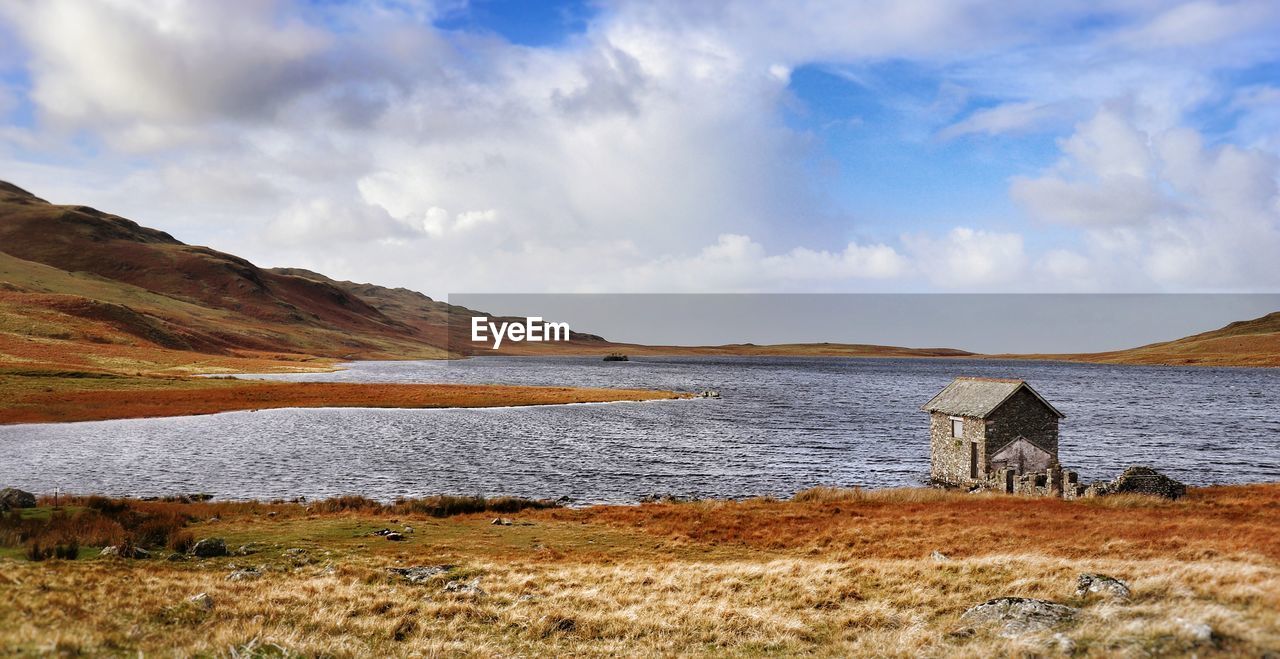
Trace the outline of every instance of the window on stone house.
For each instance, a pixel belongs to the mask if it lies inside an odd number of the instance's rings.
[[[963,437],[963,421],[961,418],[951,417],[951,436],[955,438]]]

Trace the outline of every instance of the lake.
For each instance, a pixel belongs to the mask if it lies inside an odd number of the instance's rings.
[[[783,496],[814,485],[882,487],[922,485],[928,474],[928,418],[918,408],[957,375],[1024,378],[1068,416],[1061,425],[1060,459],[1086,482],[1110,478],[1130,464],[1148,464],[1190,484],[1280,481],[1280,369],[1143,367],[1023,361],[716,357],[643,358],[607,363],[595,358],[493,358],[446,362],[359,362],[338,373],[268,376],[276,379],[396,382],[442,382],[623,387],[721,391],[722,399],[453,410],[309,409],[227,413],[208,416],[0,427],[0,484],[29,490],[140,496],[209,491],[220,498],[314,498],[354,492],[381,499],[442,493],[569,497],[581,502],[633,502],[649,494],[708,497]]]

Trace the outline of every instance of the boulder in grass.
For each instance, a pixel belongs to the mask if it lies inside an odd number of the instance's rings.
[[[1131,590],[1126,582],[1106,575],[1085,573],[1078,576],[1077,583],[1076,596],[1081,598],[1094,594],[1118,600],[1127,600],[1131,595]]]
[[[206,558],[226,556],[228,554],[225,542],[222,538],[206,538],[197,542],[191,549],[191,554],[199,558]]]
[[[410,583],[416,584],[426,582],[439,575],[446,573],[455,566],[447,564],[442,565],[416,566],[397,568],[387,568],[388,572],[402,578]]]
[[[1072,621],[1080,611],[1075,608],[1042,599],[1014,597],[999,597],[972,607],[961,616],[962,621],[971,625],[986,625],[998,627],[998,632],[1002,637],[1013,638],[1049,630]]]
[[[38,504],[34,494],[14,488],[4,488],[0,490],[0,511],[4,511],[12,509],[34,508]]]

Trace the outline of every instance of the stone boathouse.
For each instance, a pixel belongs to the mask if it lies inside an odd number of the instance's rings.
[[[1076,483],[1062,483],[1063,473],[1058,464],[1059,420],[1066,417],[1023,380],[968,377],[958,377],[921,408],[930,413],[931,477],[934,482],[963,487],[990,487],[1010,492],[1036,490],[1061,495],[1065,489],[1075,490]]]

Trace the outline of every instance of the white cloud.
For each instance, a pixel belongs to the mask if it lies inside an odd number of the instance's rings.
[[[1276,256],[1280,251],[1280,195],[1276,189],[1280,173],[1280,158],[1258,149],[1247,149],[1232,145],[1206,146],[1200,133],[1183,127],[1147,137],[1117,112],[1105,111],[1082,125],[1062,146],[1069,158],[1054,171],[1039,178],[1018,178],[1011,183],[1011,194],[1035,214],[1048,221],[1087,227],[1089,271],[1108,273],[1108,280],[1129,288],[1146,282],[1167,290],[1267,290],[1280,286],[1280,270]],[[1052,254],[1043,259],[1046,270],[1070,276],[1070,270],[1083,270],[1078,255]]]
[[[1071,104],[1059,102],[1047,104],[1035,101],[1026,101],[1003,104],[974,112],[964,119],[945,128],[939,134],[940,139],[947,140],[970,134],[996,135],[1023,132],[1065,119],[1071,116]]]
[[[940,287],[953,289],[958,288],[1009,285],[1016,283],[1024,275],[1027,265],[1022,236],[1014,233],[992,232],[957,226],[944,236],[917,234],[904,236],[904,241],[916,265],[928,279]]]
[[[868,287],[1001,288],[1070,280],[1082,286],[1245,286],[1275,281],[1280,266],[1265,264],[1275,230],[1274,167],[1257,149],[1280,149],[1269,86],[1226,98],[1214,72],[1263,60],[1278,49],[1264,37],[1278,22],[1266,3],[1122,3],[1107,10],[1118,27],[1059,38],[1060,25],[1077,23],[1096,9],[1089,3],[1000,3],[975,0],[877,2],[610,2],[583,32],[555,48],[518,47],[493,36],[436,30],[429,22],[455,3],[367,0],[347,5],[270,0],[240,2],[11,0],[0,11],[21,43],[39,125],[0,127],[0,163],[15,181],[57,201],[91,203],[270,265],[300,265],[350,278],[410,286],[438,295],[451,290],[862,290]],[[801,66],[818,63],[855,78],[860,67],[886,61],[909,61],[941,77],[934,103],[885,104],[923,124],[922,139],[1044,131],[1087,117],[1060,145],[1063,161],[1046,171],[1012,180],[1009,194],[1055,233],[973,210],[958,229],[920,233],[912,221],[938,226],[937,216],[890,221],[833,205],[825,189],[866,184],[828,164],[819,137],[789,125],[780,109],[797,101],[788,87]],[[1214,98],[1237,104],[1240,148],[1204,145],[1179,130],[1193,110]],[[956,116],[976,99],[992,99],[993,107]]]

